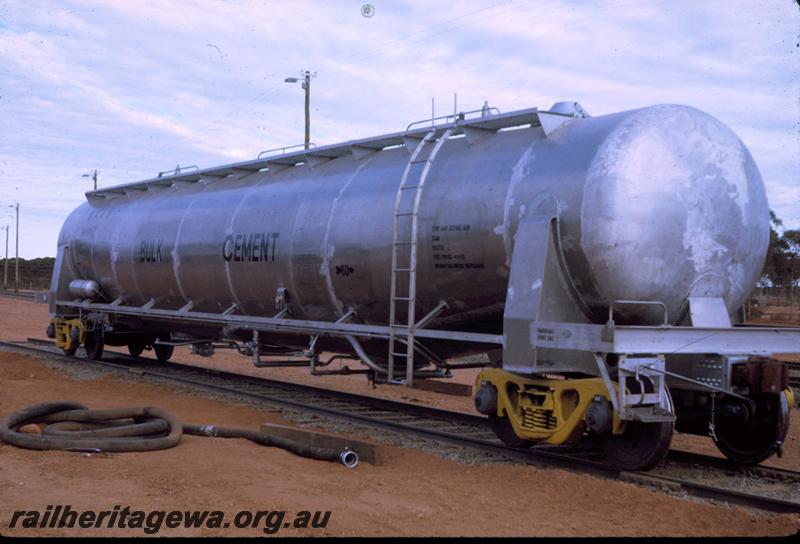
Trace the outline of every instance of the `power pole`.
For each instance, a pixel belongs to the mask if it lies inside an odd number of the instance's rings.
[[[15,284],[14,289],[17,293],[19,289],[19,255],[18,251],[19,247],[19,204],[18,202],[14,205],[16,212],[16,229],[15,236],[16,234],[15,249]]]
[[[3,288],[6,289],[8,282],[8,260],[9,260],[8,256],[9,234],[9,230],[10,228],[8,224],[4,228],[6,231],[5,255],[4,268],[4,277]]]
[[[98,190],[97,189],[97,171],[95,168],[92,172],[91,176],[93,180],[94,186],[94,191]],[[83,174],[82,177],[90,177],[90,175],[88,174]]]
[[[309,149],[310,139],[310,85],[311,75],[309,71],[305,71],[305,80],[303,84],[303,88],[305,91],[305,149]]]
[[[302,88],[305,92],[305,149],[309,149],[310,145],[310,82],[313,77],[316,77],[316,73],[312,73],[307,70],[301,70],[301,74],[303,77],[302,81],[295,77],[286,78],[285,82],[290,83],[294,83],[301,81]]]

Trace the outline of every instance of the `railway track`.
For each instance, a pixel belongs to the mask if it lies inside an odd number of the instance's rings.
[[[0,290],[0,296],[4,297],[20,299],[33,301],[35,298],[35,293],[27,292],[16,292],[12,291]]]
[[[786,361],[784,362],[788,367],[788,379],[789,385],[796,388],[800,388],[800,362]],[[800,402],[800,399],[797,400]]]
[[[27,342],[0,342],[0,348],[43,355],[61,362],[104,368],[116,372],[137,375],[152,381],[169,383],[246,399],[282,409],[289,416],[319,425],[320,419],[369,427],[371,435],[381,438],[374,430],[402,437],[406,446],[410,437],[429,443],[449,445],[460,449],[470,462],[512,462],[562,468],[647,485],[675,493],[741,505],[774,512],[800,513],[800,472],[764,466],[738,467],[720,458],[672,450],[659,466],[647,473],[619,471],[603,463],[602,454],[588,442],[572,447],[539,446],[529,449],[508,448],[498,441],[482,416],[380,398],[249,376],[177,363],[159,363],[153,360],[111,352],[105,353],[102,362],[64,356],[50,341],[29,338]]]

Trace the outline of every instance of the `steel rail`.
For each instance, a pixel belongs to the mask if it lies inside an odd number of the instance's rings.
[[[0,342],[0,347],[35,353],[71,363],[81,363],[154,378],[176,384],[222,392],[263,402],[274,405],[377,427],[469,448],[486,453],[505,457],[524,464],[555,467],[682,492],[695,497],[724,501],[730,503],[778,513],[800,513],[800,503],[723,488],[664,475],[618,470],[598,461],[553,451],[543,448],[521,449],[509,448],[496,440],[466,436],[457,432],[433,428],[431,424],[469,424],[475,431],[487,424],[482,416],[423,406],[386,399],[255,377],[177,363],[162,364],[150,360],[113,352],[107,353],[111,360],[94,361],[67,356],[54,351],[54,345],[47,349],[19,343]],[[325,395],[327,402],[350,404],[344,408],[309,404],[300,400],[286,398],[276,394],[281,392]],[[729,471],[732,465],[722,460],[685,452],[670,452],[668,459],[708,463],[710,469],[714,463]],[[776,479],[793,478],[800,482],[800,472],[761,466],[756,468],[763,475],[779,474]],[[267,394],[253,390],[252,385],[277,388],[282,391]],[[382,417],[362,411],[367,408],[390,413]],[[239,380],[239,387],[218,382]],[[134,367],[124,361],[141,364]],[[428,422],[417,418],[428,417]],[[363,404],[359,410],[355,403]]]
[[[681,450],[672,449],[668,452],[666,460],[682,463],[692,463],[710,467],[721,470],[729,471],[734,470],[777,479],[796,479],[800,480],[800,471],[793,470],[764,465],[742,466],[736,465],[727,459],[722,457],[718,457]]]
[[[788,382],[790,386],[800,387],[800,362],[788,361],[783,361],[786,365],[788,369]],[[800,403],[800,398],[798,398],[796,402]]]
[[[35,300],[35,293],[21,292],[17,292],[2,290],[0,290],[0,296],[5,296],[5,297],[22,299],[27,300]]]
[[[144,363],[144,369],[136,369],[137,374],[147,374],[170,379],[179,379],[154,369],[176,369],[188,372],[201,372],[217,378],[252,382],[265,386],[330,397],[335,399],[374,405],[378,407],[417,413],[417,414],[471,424],[485,424],[486,418],[478,415],[413,404],[400,401],[330,389],[315,386],[260,377],[176,362],[162,363],[141,356],[136,357],[117,352],[106,351],[104,357],[111,355],[122,360]],[[57,351],[41,350],[18,343],[0,341],[0,345],[46,353],[73,362],[77,361],[92,364],[106,365],[131,372],[131,366],[107,361],[95,361],[63,355]],[[52,341],[34,338],[27,338],[28,343],[46,345],[55,350]],[[280,400],[281,403],[286,402],[293,407],[307,407],[303,404]],[[148,366],[155,370],[146,370]]]

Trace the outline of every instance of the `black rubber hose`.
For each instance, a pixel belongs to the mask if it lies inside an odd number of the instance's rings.
[[[104,410],[91,410],[81,404],[73,402],[56,402],[35,405],[11,414],[0,423],[0,439],[15,446],[38,450],[98,450],[106,452],[150,451],[170,448],[178,444],[182,435],[182,427],[171,414],[157,407],[133,407]],[[19,432],[20,427],[30,424],[47,424],[57,423],[55,429],[48,430],[46,426],[41,434]],[[133,420],[142,422],[120,425],[120,420],[126,422]],[[95,428],[97,423],[104,423],[110,428]],[[62,422],[71,424],[63,426]]]
[[[156,407],[134,407],[94,410],[76,402],[55,402],[35,405],[11,414],[0,422],[0,440],[19,447],[38,450],[97,450],[105,452],[151,451],[169,448],[178,444],[183,434],[229,438],[244,438],[265,446],[278,447],[304,457],[329,461],[340,462],[350,469],[358,464],[357,454],[349,450],[340,451],[335,449],[306,446],[289,439],[255,431],[225,428],[207,425],[180,424],[171,413]],[[38,424],[43,427],[41,434],[20,432],[20,428],[30,424]]]

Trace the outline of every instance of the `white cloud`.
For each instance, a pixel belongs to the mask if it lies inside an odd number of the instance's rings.
[[[139,1],[70,0],[57,3],[31,3],[20,0],[0,8],[0,207],[19,199],[23,204],[22,256],[53,255],[58,229],[69,211],[82,201],[89,182],[81,174],[98,167],[101,186],[147,178],[178,163],[208,166],[255,156],[261,150],[300,142],[303,136],[302,91],[282,80],[304,68],[319,72],[313,83],[312,139],[321,144],[398,130],[429,114],[432,95],[439,113],[452,112],[453,93],[457,91],[460,109],[479,107],[486,100],[505,111],[532,106],[546,107],[558,100],[577,99],[594,115],[665,102],[689,104],[711,113],[733,128],[752,150],[766,183],[771,204],[788,226],[800,226],[800,150],[798,146],[798,12],[791,2],[776,0],[755,5],[746,0],[693,2],[528,0],[474,0],[467,2],[374,2],[376,15],[368,19],[360,15],[361,0],[268,2],[261,0],[214,1],[210,0]]]

